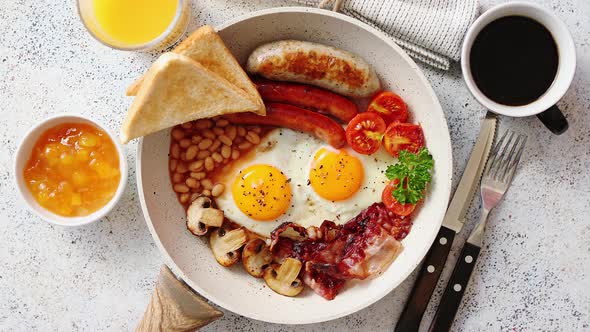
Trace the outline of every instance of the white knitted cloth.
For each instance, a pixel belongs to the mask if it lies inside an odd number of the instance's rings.
[[[478,0],[345,0],[340,12],[356,18],[382,31],[387,34],[414,59],[440,69],[448,70],[451,61],[459,61],[461,44],[466,31],[477,16],[479,11]],[[310,6],[317,6],[323,1],[319,0],[293,0],[300,4]]]

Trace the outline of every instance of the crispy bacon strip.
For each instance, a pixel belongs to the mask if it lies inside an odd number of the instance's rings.
[[[398,240],[406,236],[411,226],[411,220],[392,214],[380,203],[376,203],[362,211],[358,216],[339,226],[330,221],[324,221],[320,227],[310,227],[306,229],[296,224],[290,223],[284,223],[271,233],[271,251],[275,259],[280,261],[288,257],[296,258],[306,263],[302,274],[303,281],[318,294],[329,300],[333,299],[343,286],[345,280],[354,279],[363,279],[381,274],[393,261],[401,251],[402,245]]]
[[[328,300],[334,299],[335,297],[343,287],[345,283],[345,279],[340,279],[334,278],[323,272],[319,269],[317,265],[311,262],[306,262],[302,277],[303,282],[307,285],[319,295],[323,297]]]

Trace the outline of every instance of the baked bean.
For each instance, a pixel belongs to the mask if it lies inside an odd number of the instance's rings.
[[[234,140],[237,134],[237,130],[235,126],[231,125],[225,128],[225,134],[230,140]]]
[[[193,178],[197,180],[201,180],[205,178],[206,174],[205,172],[191,172],[190,175]]]
[[[169,164],[170,171],[174,172],[176,169],[178,164],[178,160],[176,159],[170,159]]]
[[[175,144],[172,144],[170,151],[172,158],[177,159],[181,158],[180,157],[180,147],[177,143],[173,143]]]
[[[183,161],[187,161],[186,156],[186,152],[181,152],[180,157],[181,160]]]
[[[224,127],[228,125],[229,123],[229,121],[225,119],[221,118],[223,119],[218,119],[216,122],[216,126],[220,127]]]
[[[199,181],[191,177],[188,177],[185,182],[187,186],[194,189],[198,189],[200,186],[201,185]]]
[[[184,123],[180,126],[185,129],[189,129],[192,128],[192,124],[193,126],[192,122],[189,121],[189,122]]]
[[[217,152],[216,152],[214,153],[213,153],[211,157],[215,162],[220,163],[223,161],[223,158],[221,154]]]
[[[238,149],[243,150],[244,150],[248,149],[252,147],[252,143],[248,142],[243,142],[238,145]]]
[[[223,144],[227,146],[231,146],[232,145],[232,141],[227,135],[223,134],[218,137],[218,138]]]
[[[221,195],[223,192],[225,188],[224,184],[218,183],[211,189],[211,194],[213,197],[217,197]]]
[[[237,135],[239,136],[243,136],[241,137],[245,136],[247,131],[246,130],[244,127],[238,126],[237,129]]]
[[[233,144],[231,145],[238,145],[243,142],[244,142],[245,138],[241,136],[237,136],[233,141]]]
[[[189,191],[189,187],[185,184],[179,183],[181,184],[176,184],[173,186],[173,190],[178,193],[187,193]]]
[[[198,152],[197,157],[198,160],[202,160],[209,156],[211,153],[211,152],[207,150],[203,150]]]
[[[174,128],[171,133],[172,137],[176,140],[178,141],[182,139],[182,137],[183,139],[185,134],[183,130],[179,128]]]
[[[205,160],[205,169],[208,171],[210,171],[214,169],[214,159],[213,161],[212,157],[206,157]]]
[[[204,190],[203,190],[201,194],[205,196],[209,196],[210,198],[211,194],[211,191],[206,189]]]
[[[209,148],[212,144],[213,142],[212,140],[207,138],[208,139],[203,139],[200,143],[199,141],[198,148],[201,150],[205,150]]]
[[[191,139],[192,143],[196,144],[200,142],[203,138],[202,137],[198,135],[193,135]]]
[[[211,128],[213,124],[211,120],[207,119],[200,119],[194,124],[195,128],[201,130],[209,128]]]
[[[185,173],[189,170],[188,169],[185,163],[179,162],[176,168],[176,172],[181,173]]]
[[[221,153],[222,157],[226,159],[230,157],[231,155],[231,147],[227,145],[223,145],[221,149]]]
[[[209,148],[208,150],[212,152],[217,150],[221,145],[221,141],[220,141],[217,139],[215,139],[212,144]]]
[[[250,126],[248,129],[258,134],[262,133],[261,132],[261,128],[257,126]]]
[[[190,197],[190,194],[188,193],[184,193],[180,195],[179,199],[182,204],[187,203]]]
[[[186,152],[186,158],[187,160],[191,160],[195,158],[199,150],[198,146],[196,145],[193,145],[189,146]]]
[[[209,190],[211,190],[213,186],[213,184],[211,180],[209,179],[204,179],[200,182],[204,189]]]
[[[197,199],[200,195],[201,194],[194,192],[196,193],[192,193],[190,197],[190,200],[191,202]]]
[[[210,139],[215,139],[216,135],[214,134],[212,130],[208,129],[206,129],[202,131],[201,134],[203,136]]]
[[[214,134],[219,135],[217,136],[222,135],[223,135],[225,130],[220,127],[214,127],[212,130]]]
[[[231,158],[234,160],[238,159],[240,155],[240,153],[237,149],[233,149],[232,151]]]
[[[172,176],[173,183],[177,183],[182,182],[184,178],[182,174],[180,173],[175,172]]]
[[[203,169],[204,165],[204,161],[202,160],[198,160],[191,163],[190,163],[188,167],[191,172],[197,172]]]
[[[255,131],[250,131],[245,135],[246,140],[253,144],[259,144],[260,142],[260,138],[257,133],[253,132]]]
[[[184,138],[179,141],[179,143],[180,147],[184,149],[188,148],[191,144],[191,139],[187,138]]]

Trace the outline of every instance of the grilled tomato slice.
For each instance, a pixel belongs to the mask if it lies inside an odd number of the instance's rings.
[[[386,150],[394,157],[398,157],[400,150],[407,150],[408,152],[417,153],[425,144],[424,135],[421,126],[415,124],[394,122],[389,125],[386,130],[384,135],[383,142]]]
[[[374,112],[380,115],[384,120],[387,125],[394,122],[408,122],[408,110],[406,104],[401,97],[394,93],[389,91],[383,91],[374,96],[369,105],[367,111],[370,112]]]
[[[377,114],[370,112],[366,112],[357,115],[350,121],[346,129],[346,136],[348,144],[357,152],[363,154],[371,154],[375,152],[379,149],[383,135],[386,129],[386,125],[383,119]]]
[[[398,181],[394,180],[388,183],[384,189],[382,193],[382,201],[386,208],[390,211],[397,215],[402,216],[407,216],[411,214],[415,209],[416,205],[408,203],[404,204],[399,203],[393,195],[393,191],[397,189]]]

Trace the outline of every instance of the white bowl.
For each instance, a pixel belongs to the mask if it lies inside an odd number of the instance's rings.
[[[451,189],[452,155],[449,132],[443,111],[433,90],[417,65],[390,38],[365,24],[344,15],[312,8],[286,8],[282,7],[256,12],[235,19],[219,28],[219,34],[239,62],[243,65],[251,51],[265,42],[291,38],[332,45],[358,54],[374,66],[385,88],[395,91],[404,98],[413,114],[413,120],[423,125],[427,145],[435,159],[435,170],[426,200],[416,217],[412,231],[403,241],[404,249],[398,257],[382,275],[374,279],[350,282],[334,300],[328,301],[308,289],[295,298],[284,297],[269,289],[262,279],[253,278],[245,272],[241,264],[228,268],[220,266],[213,257],[207,239],[194,236],[186,230],[186,215],[171,186],[168,168],[168,153],[170,141],[170,130],[165,130],[145,137],[138,146],[137,177],[139,195],[145,219],[157,245],[162,252],[169,267],[192,288],[213,302],[240,315],[268,322],[288,324],[303,324],[336,319],[364,308],[380,299],[396,287],[418,266],[434,240],[446,210]]]
[[[46,221],[56,225],[67,226],[78,226],[88,224],[98,220],[105,216],[119,201],[124,191],[127,180],[127,167],[126,156],[122,147],[118,141],[118,138],[103,125],[80,115],[64,114],[60,114],[44,120],[32,127],[24,136],[16,152],[14,164],[14,171],[17,187],[23,199],[31,211]],[[93,125],[106,132],[115,145],[119,156],[119,166],[121,177],[116,193],[108,203],[100,209],[86,216],[74,217],[66,217],[55,214],[41,206],[33,197],[26,184],[23,177],[23,171],[29,158],[33,147],[41,134],[47,130],[62,123],[85,123]]]

